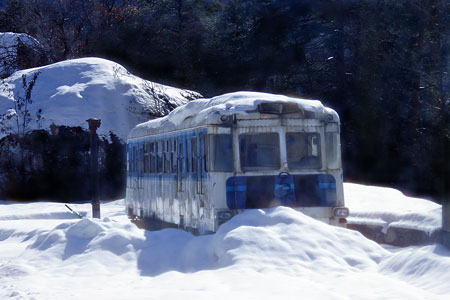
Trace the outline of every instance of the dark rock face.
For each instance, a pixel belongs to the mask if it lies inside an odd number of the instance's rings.
[[[66,202],[88,200],[90,196],[89,173],[89,133],[80,127],[54,126],[51,132],[43,130],[35,130],[21,137],[14,135],[8,135],[0,140],[0,198],[11,200],[37,200],[41,199]],[[98,141],[99,153],[99,184],[100,188],[99,195],[100,199],[116,199],[124,197],[126,178],[126,164],[125,145],[112,132],[109,137],[100,137]]]
[[[6,78],[16,71],[19,70],[41,66],[49,62],[43,47],[37,40],[30,36],[25,34],[7,33],[0,33],[0,78]]]

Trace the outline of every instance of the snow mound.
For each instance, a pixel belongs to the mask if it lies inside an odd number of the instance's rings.
[[[226,266],[234,264],[242,264],[263,269],[268,267],[273,268],[299,269],[308,270],[312,264],[317,271],[346,269],[351,270],[362,269],[375,266],[386,253],[379,245],[366,239],[358,232],[330,226],[315,220],[295,210],[284,207],[280,207],[269,210],[252,210],[234,217],[232,221],[224,224],[214,236],[214,249],[220,266]]]
[[[99,129],[99,134],[107,134],[111,131],[124,140],[130,129],[137,124],[152,118],[166,114],[172,109],[193,99],[200,98],[200,94],[191,91],[179,89],[147,81],[131,74],[122,66],[114,62],[99,58],[90,57],[64,61],[42,67],[18,71],[6,79],[6,83],[16,96],[23,96],[22,75],[26,75],[29,81],[36,72],[40,72],[32,93],[33,102],[29,107],[33,119],[28,129],[47,128],[52,124],[58,125],[87,127],[86,120],[90,118],[100,118],[102,123]],[[0,95],[0,115],[11,114],[14,109],[14,103],[7,91],[1,90]],[[15,130],[14,124],[10,124],[11,130]],[[41,119],[35,117],[39,114]],[[4,122],[8,119],[4,117]]]
[[[69,238],[74,238],[90,240],[92,239],[101,233],[105,231],[104,226],[103,226],[91,219],[84,219],[69,227],[66,232],[66,236]]]
[[[389,275],[393,275],[399,278],[407,279],[415,285],[437,293],[446,295],[450,294],[450,285],[437,281],[436,278],[443,278],[450,279],[450,251],[442,245],[430,245],[432,246],[406,248],[391,255],[381,262],[379,266],[379,270],[382,274]]]
[[[354,271],[374,267],[388,252],[375,243],[366,239],[357,232],[329,226],[308,217],[297,211],[284,207],[268,210],[254,210],[238,215],[222,226],[216,235],[197,237],[183,231],[172,229],[155,232],[143,232],[132,224],[124,224],[107,217],[102,220],[84,219],[74,223],[63,223],[49,231],[37,233],[35,241],[29,248],[44,251],[46,256],[51,251],[53,257],[59,256],[62,261],[71,257],[82,256],[98,257],[108,253],[117,264],[125,264],[131,257],[135,257],[137,265],[143,275],[153,276],[170,271],[189,272],[229,267],[239,267],[255,269],[259,271],[274,269],[285,269],[289,272],[308,272],[312,264],[317,272],[331,269],[335,271]]]
[[[344,183],[344,189],[346,205],[350,210],[350,216],[347,220],[349,224],[362,224],[382,226],[385,233],[389,227],[393,226],[410,229],[414,229],[426,232],[430,234],[440,229],[442,225],[442,210],[440,205],[428,200],[417,198],[407,197],[396,189],[362,185],[358,184]]]

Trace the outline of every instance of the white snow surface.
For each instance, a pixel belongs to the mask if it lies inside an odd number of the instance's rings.
[[[165,130],[172,130],[179,127],[185,120],[189,120],[188,126],[193,127],[200,125],[210,120],[212,116],[239,114],[246,114],[250,111],[255,111],[260,103],[268,102],[285,103],[296,103],[301,109],[315,113],[318,118],[322,117],[324,112],[332,113],[336,118],[338,123],[338,116],[332,109],[324,107],[320,101],[295,98],[282,95],[258,92],[240,91],[217,96],[212,98],[195,100],[190,102],[183,106],[179,107],[171,112],[167,116],[140,124],[130,133],[129,138],[146,135],[151,129]]]
[[[34,121],[30,122],[30,129],[47,128],[53,123],[58,125],[87,127],[86,120],[90,118],[100,118],[102,122],[98,132],[106,135],[111,131],[124,140],[132,127],[151,118],[150,114],[161,109],[165,104],[158,98],[167,97],[172,105],[177,106],[187,103],[191,95],[197,98],[202,97],[198,93],[162,85],[145,80],[131,74],[122,66],[114,62],[99,58],[90,57],[64,61],[42,67],[18,71],[6,80],[7,84],[13,89],[16,95],[23,96],[22,79],[22,73],[30,80],[35,72],[40,72],[35,86],[32,92],[33,103],[29,106],[32,118],[40,108],[43,120],[39,122]],[[7,92],[0,88],[0,115],[10,113],[14,108],[14,104]]]
[[[317,221],[289,208],[281,207],[265,210],[252,210],[236,216],[222,226],[216,234],[196,237],[184,231],[173,229],[151,232],[138,228],[125,217],[123,200],[101,204],[102,219],[91,219],[90,203],[70,205],[88,218],[78,219],[60,203],[45,202],[20,204],[0,200],[0,299],[181,299],[320,299],[450,299],[450,251],[439,245],[401,248],[384,248],[354,231],[331,226]],[[382,188],[346,184],[347,197],[366,199],[367,194],[386,192]],[[401,194],[391,192],[385,201],[404,203]],[[411,211],[422,211],[423,205],[415,200],[407,204]],[[358,209],[377,210],[379,204],[370,205],[370,201],[365,200]],[[348,206],[353,210],[357,205],[351,200]]]
[[[361,185],[359,184],[345,183],[345,203],[350,209],[350,216],[347,220],[349,224],[354,223],[382,226],[385,233],[390,226],[419,230],[431,234],[440,229],[442,225],[442,210],[440,205],[428,200],[406,196],[396,189]]]

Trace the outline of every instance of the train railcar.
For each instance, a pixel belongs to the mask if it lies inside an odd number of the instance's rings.
[[[177,108],[165,117],[140,124],[130,131],[127,141],[127,185],[125,202],[130,217],[141,220],[149,224],[165,224],[201,233],[216,232],[219,226],[237,214],[248,209],[263,209],[279,205],[288,206],[329,224],[345,226],[348,209],[344,206],[343,175],[341,161],[339,117],[337,113],[316,100],[307,100],[271,94],[251,92],[236,92],[208,99],[196,100]]]

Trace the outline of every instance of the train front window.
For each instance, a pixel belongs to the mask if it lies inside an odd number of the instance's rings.
[[[219,134],[217,135],[206,135],[206,151],[208,159],[207,160],[207,165],[206,169],[209,171],[218,172],[233,172],[233,152],[232,135],[228,134]]]
[[[257,134],[241,134],[239,137],[240,163],[242,171],[269,170],[278,170],[280,167],[280,155],[279,138],[278,133],[259,133]]]
[[[296,132],[292,133],[286,133],[286,141],[287,157],[288,165],[290,169],[317,169],[321,167],[320,154],[320,135],[317,133],[311,133]]]
[[[339,134],[337,133],[329,133],[327,132],[325,136],[326,149],[327,165],[329,169],[337,169],[341,168],[341,158],[340,149]]]

